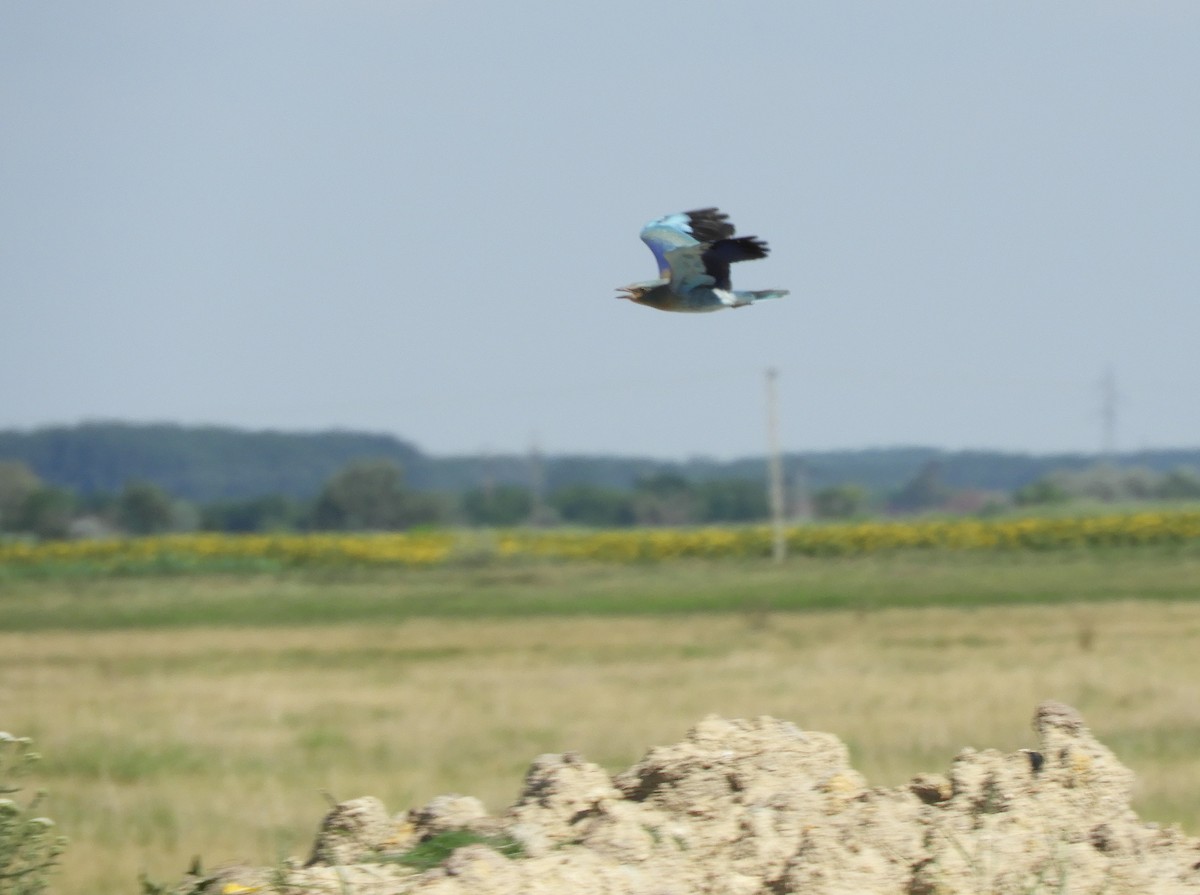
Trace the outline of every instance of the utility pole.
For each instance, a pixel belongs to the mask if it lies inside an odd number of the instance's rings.
[[[773,531],[773,561],[780,564],[786,558],[786,541],[784,525],[784,517],[785,511],[783,470],[778,428],[777,371],[773,366],[766,370],[767,427],[768,449],[769,500],[772,517]]]
[[[1118,402],[1115,375],[1112,365],[1106,367],[1101,383],[1101,408],[1102,430],[1101,460],[1106,465],[1111,466],[1115,464],[1116,441],[1117,407]]]
[[[530,515],[530,520],[536,527],[545,524],[546,516],[544,505],[544,496],[545,480],[542,456],[537,436],[535,433],[531,438],[528,456],[532,508]]]
[[[491,448],[484,448],[481,453],[482,465],[481,486],[486,499],[490,501],[494,494],[495,482],[492,453]]]

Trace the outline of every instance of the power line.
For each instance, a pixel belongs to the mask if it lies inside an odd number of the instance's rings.
[[[778,427],[777,371],[773,366],[766,370],[767,428],[768,444],[769,498],[773,524],[773,558],[776,563],[782,562],[786,556],[786,541],[784,527],[784,485]]]

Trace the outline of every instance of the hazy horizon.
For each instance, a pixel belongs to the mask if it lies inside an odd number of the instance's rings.
[[[628,453],[585,449],[579,450],[556,450],[533,443],[514,449],[442,452],[428,450],[418,440],[401,433],[345,427],[294,428],[242,426],[219,423],[183,423],[167,420],[136,421],[98,418],[69,423],[54,423],[0,428],[0,432],[16,432],[27,435],[41,430],[78,427],[91,425],[156,426],[227,429],[250,434],[271,434],[297,437],[331,434],[360,435],[393,438],[432,459],[449,459],[491,457],[525,457],[533,450],[545,457],[579,456],[584,457],[610,457],[623,460],[643,459],[668,463],[710,462],[721,463],[763,459],[767,452],[766,445],[756,451],[724,455],[685,450],[677,454]],[[1104,457],[1104,450],[1038,451],[996,448],[949,448],[928,443],[908,443],[849,445],[818,448],[783,448],[784,453],[791,455],[810,454],[847,454],[915,450],[948,453],[993,453],[1015,456],[1046,457],[1061,456]],[[1146,453],[1200,452],[1200,445],[1167,445],[1114,451],[1117,457]]]

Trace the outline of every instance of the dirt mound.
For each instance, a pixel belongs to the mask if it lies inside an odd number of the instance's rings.
[[[325,818],[310,860],[273,868],[233,868],[186,880],[176,891],[196,895],[260,892],[377,895],[511,895],[530,893],[601,895],[684,895],[688,893],[837,895],[979,893],[1200,893],[1200,840],[1141,822],[1128,805],[1134,776],[1090,733],[1074,708],[1045,702],[1033,717],[1041,748],[1012,754],[966,749],[955,758],[947,774],[926,774],[897,789],[871,788],[849,764],[846,747],[835,737],[766,717],[731,721],[710,716],[678,744],[652,749],[641,761],[615,777],[574,754],[540,756],[529,769],[521,799],[501,816],[488,816],[478,799],[443,795],[425,807],[390,816],[378,800],[367,797],[340,804]]]

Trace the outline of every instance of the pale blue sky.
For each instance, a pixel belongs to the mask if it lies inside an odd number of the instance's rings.
[[[783,445],[790,450],[906,444],[1043,451],[1098,449],[1101,376],[1111,364],[1119,384],[1118,448],[1200,446],[1200,5],[1191,0],[988,2],[650,3],[214,0],[199,3],[6,0],[0,4],[0,428],[116,418],[303,430],[341,427],[394,433],[433,453],[524,450],[535,435],[543,450],[730,457],[764,450],[763,369],[779,367]],[[613,299],[615,287],[654,276],[654,260],[637,235],[648,218],[703,205],[720,205],[740,228],[770,241],[772,256],[734,269],[738,288],[788,287],[789,299],[711,315],[667,315]]]

